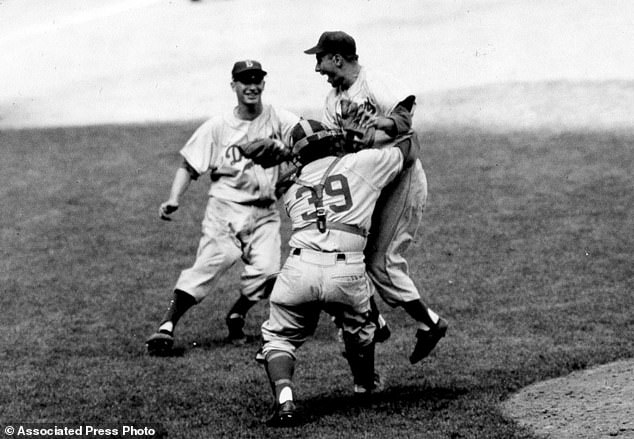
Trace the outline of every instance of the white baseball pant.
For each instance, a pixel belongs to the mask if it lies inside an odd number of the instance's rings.
[[[175,287],[190,294],[199,302],[214,288],[220,276],[228,270],[237,260],[242,259],[245,265],[241,275],[240,284],[241,294],[253,301],[263,299],[268,292],[264,287],[269,279],[277,275],[279,271],[281,254],[280,217],[276,206],[273,202],[270,207],[261,207],[250,205],[245,205],[210,197],[202,224],[203,235],[199,243],[196,259],[192,267],[182,271]]]
[[[394,306],[421,298],[418,289],[409,275],[409,266],[403,255],[416,235],[427,200],[427,179],[421,163],[418,159],[413,165],[406,169],[389,185],[383,189],[374,211],[369,239],[365,251],[368,273],[382,299],[390,305]]]
[[[374,291],[372,284],[365,271],[364,257],[363,252],[327,253],[301,249],[300,255],[296,249],[291,252],[278,277],[270,298],[270,314],[268,320],[263,323],[262,330],[264,345],[262,350],[264,355],[271,351],[284,351],[295,357],[295,351],[315,332],[322,309],[342,322],[342,330],[348,334],[355,344],[364,347],[373,341],[375,326],[369,319],[370,304],[369,300]]]

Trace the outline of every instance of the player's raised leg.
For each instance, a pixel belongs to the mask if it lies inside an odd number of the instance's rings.
[[[409,274],[409,266],[403,255],[413,240],[417,232],[426,202],[427,194],[427,183],[425,174],[419,159],[413,166],[406,170],[382,192],[374,212],[370,239],[365,253],[368,266],[368,273],[383,300],[391,306],[401,306],[419,325],[416,335],[416,343],[410,359],[413,365],[428,356],[440,339],[445,336],[448,324],[446,320],[441,318],[424,303],[417,288]]]

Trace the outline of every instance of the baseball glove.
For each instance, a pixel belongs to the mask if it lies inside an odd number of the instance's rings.
[[[341,119],[342,127],[345,133],[346,141],[346,150],[352,152],[371,147],[374,143],[376,129],[371,125],[375,117],[369,113],[365,111],[363,107],[349,100],[341,100],[341,109],[342,117]]]
[[[286,161],[291,160],[292,154],[290,150],[286,148],[284,144],[278,140],[267,138],[252,141],[239,147],[239,148],[243,155],[264,168],[269,168],[280,164]]]

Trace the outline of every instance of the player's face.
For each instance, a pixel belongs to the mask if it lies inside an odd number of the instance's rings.
[[[315,71],[322,75],[327,76],[327,82],[331,84],[335,88],[340,86],[344,80],[341,70],[337,64],[336,55],[330,54],[316,54],[316,62]]]
[[[263,78],[255,77],[250,78],[242,78],[232,82],[232,87],[236,94],[239,104],[248,105],[256,105],[261,103],[261,96],[264,89],[265,82],[264,82]]]

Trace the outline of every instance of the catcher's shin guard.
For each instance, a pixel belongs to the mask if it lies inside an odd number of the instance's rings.
[[[292,379],[294,374],[295,360],[293,356],[290,353],[281,351],[271,351],[266,356],[265,368],[276,402],[279,402],[280,394],[285,387],[292,387]]]
[[[347,337],[344,337],[344,342],[346,346],[346,358],[349,364],[354,380],[355,386],[359,386],[368,390],[373,390],[375,386],[375,366],[374,361],[375,347],[375,343],[373,342],[366,346],[360,346],[349,341],[347,341]]]

